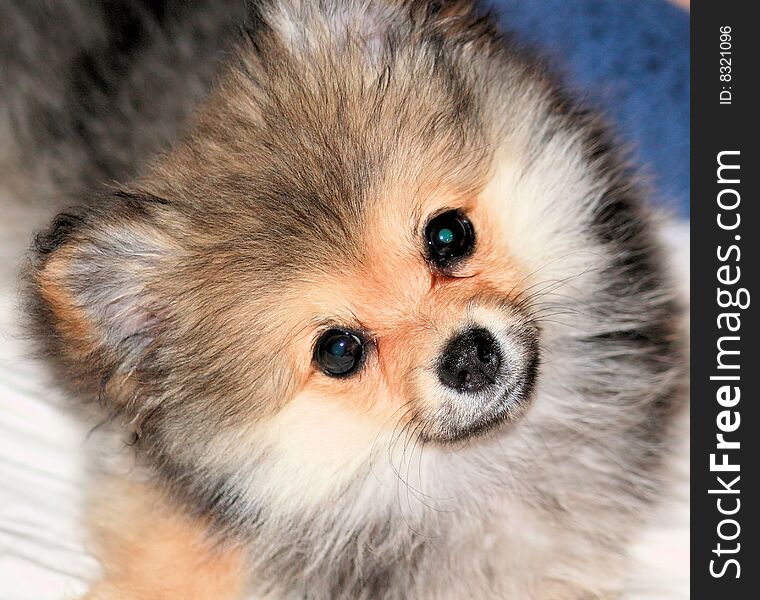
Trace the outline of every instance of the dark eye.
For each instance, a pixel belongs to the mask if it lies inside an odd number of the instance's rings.
[[[425,236],[428,247],[429,259],[438,267],[446,267],[471,253],[475,243],[475,234],[471,223],[459,210],[450,210],[430,220],[425,229]]]
[[[322,334],[317,343],[314,355],[314,359],[326,375],[337,377],[349,375],[361,365],[364,348],[363,340],[354,333],[345,330],[331,329]]]

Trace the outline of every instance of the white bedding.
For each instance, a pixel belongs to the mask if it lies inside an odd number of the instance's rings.
[[[84,476],[83,445],[87,435],[82,426],[60,409],[60,398],[49,384],[42,365],[31,359],[29,346],[24,339],[19,323],[13,273],[18,260],[18,244],[12,243],[6,232],[0,230],[0,600],[40,600],[74,598],[82,592],[87,574],[94,572],[96,564],[85,552],[77,522]]]
[[[38,600],[75,598],[83,591],[86,578],[97,570],[95,561],[87,554],[78,521],[84,476],[83,456],[88,434],[85,428],[60,408],[60,399],[49,384],[42,366],[29,358],[27,346],[20,335],[10,274],[18,258],[17,245],[11,244],[0,223],[0,600]],[[671,600],[688,598],[689,537],[687,441],[686,429],[682,438],[684,449],[680,478],[672,494],[673,500],[660,510],[653,527],[644,532],[632,552],[638,565],[632,574],[630,600]],[[684,225],[669,229],[666,237],[673,248],[673,256],[686,288],[688,266],[688,230]]]

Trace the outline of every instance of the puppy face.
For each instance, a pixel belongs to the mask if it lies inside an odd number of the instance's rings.
[[[463,4],[442,12],[416,3],[330,11],[285,3],[263,14],[182,143],[152,165],[141,179],[89,209],[60,217],[39,240],[35,276],[38,319],[68,380],[82,393],[96,395],[139,441],[137,448],[156,470],[214,510],[242,513],[263,505],[298,509],[336,495],[404,431],[448,454],[457,444],[508,426],[518,432],[505,442],[522,465],[544,442],[543,432],[569,422],[592,424],[612,403],[584,403],[582,388],[604,380],[597,372],[582,377],[574,356],[592,356],[606,335],[612,343],[589,362],[610,373],[622,353],[635,347],[662,357],[671,352],[664,325],[669,299],[661,290],[632,186],[598,122],[566,101],[535,63],[508,47]],[[658,322],[632,335],[643,304]],[[657,357],[648,366],[652,381],[666,371]]]
[[[302,311],[303,338],[293,345],[293,361],[312,362],[299,387],[301,398],[331,399],[349,411],[374,415],[380,425],[396,426],[413,420],[423,438],[454,440],[474,434],[506,418],[517,418],[529,399],[538,363],[538,334],[527,310],[520,312],[516,299],[524,274],[495,242],[499,234],[489,227],[488,212],[474,200],[435,198],[405,201],[380,200],[371,208],[357,233],[357,255],[336,266],[316,285],[311,281],[298,295],[307,301],[292,311]]]

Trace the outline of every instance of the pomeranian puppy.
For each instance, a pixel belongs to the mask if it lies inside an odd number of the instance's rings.
[[[674,416],[684,404],[686,365],[678,323],[681,316],[636,178],[599,117],[571,100],[535,57],[518,49],[470,1],[372,0],[173,2],[4,2],[2,126],[18,189],[49,204],[71,204],[37,238],[29,272],[29,311],[38,337],[65,388],[129,450],[100,449],[105,465],[93,484],[90,526],[102,572],[88,599],[455,599],[584,600],[620,597],[628,543],[657,499]]]

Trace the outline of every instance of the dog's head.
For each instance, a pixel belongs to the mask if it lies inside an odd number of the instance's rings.
[[[465,440],[507,425],[519,430],[538,388],[553,389],[558,406],[538,408],[537,423],[590,425],[613,408],[599,397],[641,388],[629,379],[614,393],[613,375],[658,377],[670,350],[660,328],[668,310],[636,197],[625,169],[596,119],[568,102],[541,68],[508,45],[462,2],[440,10],[427,3],[305,3],[288,3],[261,13],[184,141],[159,160],[138,181],[85,210],[63,215],[39,239],[35,278],[39,317],[69,380],[101,401],[138,439],[138,446],[166,475],[187,483],[190,473],[212,473],[232,495],[246,482],[241,473],[278,472],[256,491],[285,499],[322,498],[369,460],[374,447],[389,447],[402,429],[451,453]],[[620,363],[626,351],[642,355],[641,367]],[[607,377],[583,376],[589,360]]]

